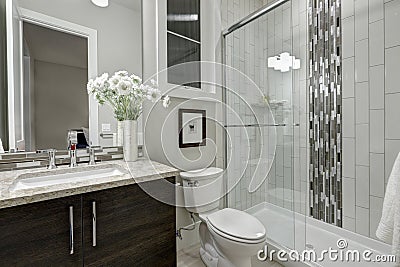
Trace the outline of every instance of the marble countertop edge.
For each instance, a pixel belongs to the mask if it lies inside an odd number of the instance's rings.
[[[10,189],[13,183],[23,174],[29,173],[34,175],[38,173],[49,172],[46,168],[41,168],[33,170],[15,171],[0,172],[0,209],[29,204],[37,202],[77,195],[104,190],[124,186],[147,182],[177,176],[180,172],[175,168],[146,159],[141,159],[136,162],[125,162],[122,160],[104,162],[95,166],[113,165],[117,165],[124,168],[127,172],[122,175],[81,182],[59,184],[40,188],[22,190],[14,192]],[[67,171],[76,171],[66,168],[60,168],[56,170]]]

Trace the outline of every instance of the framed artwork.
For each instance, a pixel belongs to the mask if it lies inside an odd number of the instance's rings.
[[[184,109],[179,109],[179,147],[184,148],[204,146],[206,145],[206,110]]]

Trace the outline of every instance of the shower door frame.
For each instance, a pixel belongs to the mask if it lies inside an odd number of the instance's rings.
[[[222,103],[227,103],[226,80],[226,71],[225,73],[226,65],[226,37],[233,32],[245,26],[280,6],[292,0],[278,0],[266,5],[252,13],[230,26],[226,29],[222,31],[221,36],[221,62],[222,68],[221,72],[222,76]],[[227,167],[227,159],[228,151],[227,140],[226,135],[223,135],[224,153],[224,169],[228,168]],[[224,104],[223,116],[224,126],[226,130],[227,114],[227,108]],[[228,199],[227,197],[229,192],[226,191],[224,195],[223,204],[226,207],[228,207]],[[227,182],[224,178],[224,188],[227,189]]]

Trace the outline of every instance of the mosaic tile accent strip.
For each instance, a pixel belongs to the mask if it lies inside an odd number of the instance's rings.
[[[342,42],[341,37],[341,0],[309,0],[308,18],[309,24],[309,76],[310,84],[309,91],[310,116],[310,174],[310,215],[316,219],[342,227],[342,222],[342,140],[342,105],[341,86],[342,82],[341,63]]]
[[[20,153],[10,153],[0,154],[0,171],[7,171],[14,170],[31,168],[44,167],[48,166],[48,162],[49,162],[47,153],[27,152],[22,152]],[[100,161],[119,160],[123,159],[123,147],[100,147],[95,149],[95,155],[96,161]],[[65,150],[61,151],[56,151],[56,165],[65,165],[70,163],[68,151]],[[84,163],[89,162],[89,153],[88,149],[78,149],[77,152],[77,159],[78,163]]]

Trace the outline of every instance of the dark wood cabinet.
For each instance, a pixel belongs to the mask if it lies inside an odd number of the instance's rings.
[[[0,210],[0,266],[83,266],[82,235],[81,196],[73,196],[54,200],[3,209]],[[73,220],[73,232],[70,228],[70,220]],[[70,238],[73,236],[73,246]],[[72,213],[70,218],[71,206],[72,208]],[[73,254],[70,253],[73,247]]]
[[[154,267],[161,266],[176,266],[175,207],[159,202],[148,195],[137,185],[131,185],[70,197],[42,202],[0,210],[0,266],[149,266]],[[70,207],[73,207],[73,255],[71,253]]]
[[[90,193],[83,196],[83,222],[85,231],[84,240],[84,252],[85,256],[84,260],[85,266],[176,266],[175,207],[162,203],[154,199],[144,192],[139,186],[135,185]],[[94,247],[94,237],[97,242]],[[95,209],[92,207],[95,202]],[[95,223],[95,230],[93,226]]]

